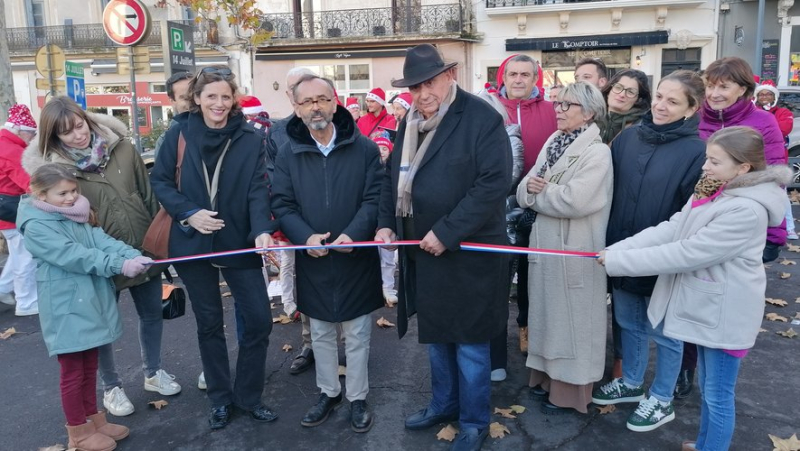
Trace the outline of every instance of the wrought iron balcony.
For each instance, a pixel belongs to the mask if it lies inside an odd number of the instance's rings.
[[[272,40],[287,40],[361,38],[387,36],[431,36],[460,34],[464,31],[461,4],[455,3],[415,7],[376,8],[352,10],[322,11],[295,14],[291,13],[266,14],[262,16],[262,28],[273,33]]]
[[[45,44],[55,44],[65,50],[77,49],[84,50],[107,48],[116,46],[107,36],[101,24],[81,24],[76,25],[29,27],[11,28],[7,29],[8,44],[10,53],[32,53]],[[160,22],[155,21],[152,26],[152,30],[149,36],[141,45],[162,46]],[[193,39],[195,46],[205,46],[207,42],[207,31],[192,21],[183,21],[181,22],[194,24]]]
[[[610,2],[615,0],[486,0],[486,8],[505,7],[515,7],[537,5],[545,5],[562,4],[577,3]]]

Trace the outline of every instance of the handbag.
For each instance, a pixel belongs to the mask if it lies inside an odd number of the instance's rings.
[[[172,218],[162,206],[157,213],[143,238],[142,249],[157,259],[163,259],[168,257],[169,253],[169,236],[173,221]],[[180,193],[181,177],[181,168],[185,151],[186,143],[182,131],[179,136],[177,152],[177,161],[175,171],[175,179],[178,190]]]
[[[18,205],[20,201],[21,196],[15,196],[0,194],[0,220],[8,222],[15,223],[16,221]]]
[[[168,320],[178,318],[185,314],[186,300],[186,294],[184,289],[173,284],[173,279],[168,269],[164,269],[164,273],[167,283],[162,283],[162,316],[164,320]]]

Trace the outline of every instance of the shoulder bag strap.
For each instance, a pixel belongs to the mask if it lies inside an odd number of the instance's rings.
[[[181,169],[185,152],[186,142],[183,134],[180,132],[179,136],[177,152],[177,162],[175,170],[175,179],[177,186],[179,193],[181,189]]]

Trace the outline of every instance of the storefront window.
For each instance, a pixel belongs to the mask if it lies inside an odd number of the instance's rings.
[[[790,44],[791,60],[791,65],[789,77],[789,85],[794,86],[800,85],[800,26],[792,26],[792,32]]]
[[[108,115],[108,108],[104,107],[88,107],[87,110],[89,112],[104,115]]]
[[[86,85],[86,93],[89,94],[101,94],[102,92],[102,86],[100,85]]]
[[[353,65],[349,65],[349,76],[350,84],[349,89],[353,90],[356,89],[370,90],[370,83],[369,64],[355,64]]]
[[[129,85],[103,85],[102,88],[102,93],[106,94],[110,94],[129,93]]]
[[[340,99],[343,103],[346,97],[354,96],[363,98],[371,88],[370,71],[370,65],[365,63],[360,64],[350,64],[346,65],[338,64],[304,66],[316,74],[323,77],[331,79],[333,81]]]
[[[150,86],[150,92],[153,93],[166,93],[166,87],[165,83],[151,83]]]
[[[615,48],[613,49],[601,49],[547,52],[543,52],[542,57],[542,66],[544,73],[544,79],[543,83],[545,87],[556,85],[563,85],[574,82],[574,71],[576,62],[584,58],[599,58],[604,62],[608,70],[607,76],[609,79],[619,70],[631,67],[631,48]]]

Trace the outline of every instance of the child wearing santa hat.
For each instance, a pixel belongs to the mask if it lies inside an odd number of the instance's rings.
[[[11,305],[16,304],[15,312],[16,316],[38,315],[38,299],[36,285],[36,265],[31,255],[24,246],[23,237],[16,228],[16,209],[21,196],[28,191],[30,179],[28,174],[21,166],[21,156],[25,149],[36,136],[37,126],[27,106],[15,103],[8,111],[8,120],[0,130],[0,211],[3,212],[0,219],[0,229],[7,243],[9,255],[0,277],[0,302]]]
[[[384,299],[389,307],[392,307],[398,303],[397,291],[395,287],[395,271],[396,267],[397,251],[388,250],[381,247],[379,249],[381,263],[382,285]],[[381,135],[373,137],[373,141],[378,145],[378,149],[380,153],[381,164],[385,167],[393,149],[392,143],[385,132]]]
[[[358,98],[354,97],[348,97],[346,100],[346,108],[350,113],[356,122],[361,116],[361,108],[359,104]]]

